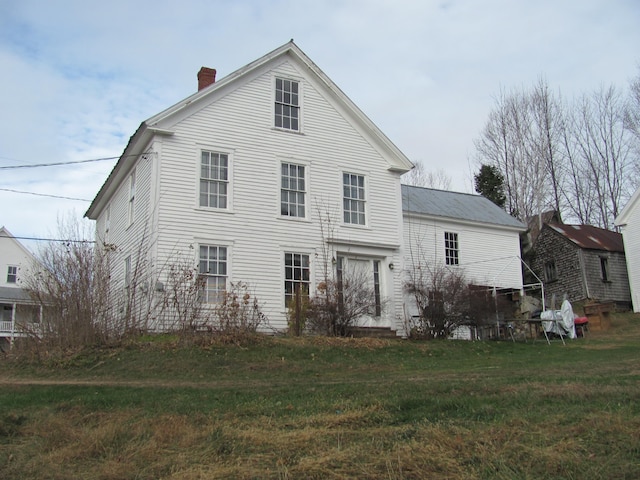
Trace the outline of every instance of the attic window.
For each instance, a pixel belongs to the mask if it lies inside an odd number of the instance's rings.
[[[276,78],[275,95],[275,127],[295,131],[299,131],[300,106],[299,99],[299,82],[280,78]]]
[[[8,266],[7,277],[7,283],[16,283],[17,281],[17,266]]]

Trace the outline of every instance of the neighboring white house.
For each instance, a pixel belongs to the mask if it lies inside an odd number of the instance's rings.
[[[625,254],[633,307],[633,312],[640,312],[640,188],[638,188],[615,220],[615,225],[619,227],[622,234]]]
[[[34,264],[35,260],[30,251],[25,247],[3,226],[0,230],[0,284],[0,350],[5,350],[15,336],[20,335],[17,326],[20,322],[32,320],[33,304],[27,292],[21,288],[22,281],[29,268]]]
[[[466,280],[473,285],[504,291],[521,291],[523,287],[520,241],[520,235],[527,227],[483,196],[402,185],[404,226],[404,265],[407,278],[411,277],[413,269],[430,269],[434,271],[441,267],[463,273]],[[414,299],[407,293],[405,300],[408,317],[418,314]]]
[[[132,137],[119,160],[85,214],[96,222],[97,239],[109,246],[115,289],[124,289],[139,265],[146,277],[158,280],[145,283],[145,291],[161,291],[167,280],[167,271],[172,263],[187,258],[206,279],[204,301],[214,303],[231,282],[245,282],[262,305],[271,329],[284,330],[287,326],[287,302],[298,285],[313,293],[328,263],[357,265],[367,270],[372,284],[386,303],[377,316],[366,319],[366,325],[386,327],[402,335],[403,319],[402,265],[403,232],[400,176],[412,168],[411,162],[292,41],[216,82],[214,70],[204,68],[200,71],[198,92],[143,122]]]

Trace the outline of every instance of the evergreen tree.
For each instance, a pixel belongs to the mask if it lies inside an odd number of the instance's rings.
[[[474,177],[475,191],[484,196],[500,207],[504,209],[506,202],[506,197],[504,191],[504,178],[497,167],[489,165],[482,164],[479,172]]]

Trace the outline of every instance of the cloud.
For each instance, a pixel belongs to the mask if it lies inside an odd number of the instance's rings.
[[[196,91],[196,73],[202,65],[216,68],[220,79],[292,38],[410,158],[424,161],[428,170],[444,169],[452,176],[454,189],[469,191],[469,158],[473,153],[473,140],[482,129],[499,88],[530,86],[541,74],[566,96],[596,89],[602,84],[615,84],[623,88],[638,73],[640,36],[640,4],[633,0],[583,0],[579,2],[490,0],[419,0],[276,0],[268,2],[253,0],[136,1],[114,0],[109,2],[20,0],[0,3],[0,110],[0,165],[74,160],[119,155],[139,123]],[[67,167],[0,172],[0,186],[91,199],[105,180],[112,162]],[[54,228],[57,214],[74,207],[82,214],[85,207],[77,202],[48,200],[0,191],[3,213],[0,222],[16,234],[40,235]]]

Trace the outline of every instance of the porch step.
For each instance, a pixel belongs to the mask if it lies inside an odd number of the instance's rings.
[[[388,327],[349,327],[348,332],[348,336],[351,336],[355,338],[397,338],[396,331],[392,330]]]

